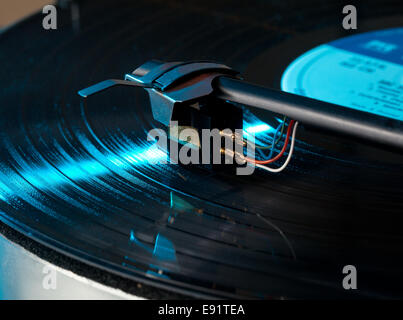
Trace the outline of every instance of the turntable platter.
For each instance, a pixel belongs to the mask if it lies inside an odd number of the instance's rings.
[[[166,61],[205,59],[220,61],[242,72],[248,80],[279,87],[281,76],[291,62],[304,51],[315,47],[311,41],[307,49],[299,41],[309,35],[316,40],[315,46],[336,39],[335,34],[328,33],[317,36],[321,28],[332,28],[339,23],[338,2],[329,1],[319,6],[316,0],[302,6],[297,0],[285,6],[284,1],[256,2],[253,6],[225,1],[213,11],[209,0],[182,5],[174,1],[128,1],[90,1],[77,1],[74,18],[68,6],[59,10],[58,30],[44,32],[41,13],[30,17],[0,35],[0,59],[7,62],[1,70],[0,165],[0,218],[3,223],[49,248],[104,271],[153,286],[197,297],[305,298],[310,297],[395,297],[401,295],[403,256],[402,212],[403,176],[401,156],[328,135],[320,135],[308,128],[299,130],[295,154],[288,168],[279,175],[257,171],[253,176],[236,176],[230,173],[184,166],[155,164],[151,162],[166,155],[146,139],[148,130],[159,126],[152,117],[147,96],[139,89],[119,88],[103,93],[84,104],[76,92],[89,84],[108,78],[119,78],[147,60],[161,57]],[[380,8],[375,2],[367,1],[361,15],[364,25],[377,27],[382,17],[385,27],[398,27],[403,13],[402,1],[392,1]],[[346,293],[341,285],[342,267],[353,264],[360,271],[360,289]],[[259,121],[259,114],[249,114],[245,120],[250,126]],[[289,54],[281,54],[287,45]],[[296,9],[290,14],[289,5]]]

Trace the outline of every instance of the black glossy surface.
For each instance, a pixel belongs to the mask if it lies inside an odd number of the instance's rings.
[[[277,175],[258,171],[252,176],[245,177],[194,168],[148,164],[147,159],[161,155],[146,140],[146,131],[159,124],[153,123],[147,98],[141,89],[117,88],[90,99],[85,106],[76,92],[92,83],[109,78],[119,78],[149,59],[179,60],[214,59],[242,71],[264,50],[305,31],[339,23],[339,3],[314,1],[308,6],[296,1],[294,12],[282,1],[269,3],[257,1],[255,5],[232,2],[214,3],[215,11],[204,1],[184,5],[174,2],[151,1],[80,2],[80,21],[71,22],[69,9],[60,10],[58,31],[43,31],[41,21],[42,15],[37,15],[19,24],[0,36],[1,85],[0,94],[0,198],[1,220],[47,245],[78,259],[127,277],[195,295],[265,297],[304,297],[401,296],[403,196],[401,157],[332,137],[301,130],[293,160],[285,172]],[[353,263],[359,271],[359,291],[347,292],[342,289],[342,266]],[[367,1],[361,16],[369,19],[398,12],[400,1],[392,2],[375,11],[377,3]]]

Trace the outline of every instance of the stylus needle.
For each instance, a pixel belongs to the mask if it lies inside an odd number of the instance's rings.
[[[123,85],[125,86],[146,87],[146,85],[142,85],[141,83],[137,82],[124,80],[116,79],[110,79],[103,81],[79,91],[78,90],[78,94],[84,98],[86,98],[90,96],[98,93],[110,88],[111,87]]]

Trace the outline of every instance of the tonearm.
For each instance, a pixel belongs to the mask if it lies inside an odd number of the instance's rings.
[[[213,62],[205,61],[175,62],[162,62],[155,59],[145,63],[136,69],[130,74],[126,74],[125,80],[106,80],[78,92],[84,98],[117,85],[141,86],[148,91],[154,118],[165,125],[169,125],[170,121],[174,119],[191,119],[193,126],[205,126],[207,122],[198,120],[199,115],[207,116],[214,120],[216,125],[227,127],[231,129],[242,127],[242,112],[233,112],[237,105],[244,105],[262,109],[284,115],[305,125],[344,135],[369,143],[399,151],[403,151],[403,122],[398,120],[305,97],[249,83],[243,80],[237,72],[225,65]]]

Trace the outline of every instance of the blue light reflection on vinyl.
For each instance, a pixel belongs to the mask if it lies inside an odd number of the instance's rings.
[[[57,166],[57,170],[52,166],[44,166],[40,167],[26,166],[24,170],[18,175],[9,172],[7,175],[0,173],[0,199],[6,202],[8,197],[12,195],[12,190],[7,186],[12,181],[17,181],[21,177],[32,186],[39,189],[50,189],[65,184],[71,183],[71,181],[87,180],[94,177],[103,175],[109,172],[108,167],[93,159],[70,159]],[[144,166],[150,164],[154,164],[167,159],[167,153],[159,148],[155,142],[151,144],[139,146],[132,144],[119,154],[115,155],[109,155],[105,158],[114,166],[120,167],[133,166]],[[262,138],[267,137],[271,139],[270,135],[274,130],[273,128],[254,117],[249,117],[248,122],[244,122],[245,130],[245,136],[252,132]],[[15,150],[12,155],[16,158],[21,158]]]
[[[256,124],[252,124],[244,128],[244,132],[247,134],[253,133],[253,134],[265,132],[272,130],[274,129],[267,124],[265,123],[258,123]]]
[[[153,248],[141,242],[135,235],[135,231],[131,229],[130,236],[130,242],[137,245],[150,253],[155,257],[162,260],[167,261],[175,261],[176,259],[175,249],[173,243],[165,237],[159,233],[156,236],[155,243]]]
[[[396,119],[403,120],[403,27],[360,34],[340,39],[317,47],[300,56],[289,65],[282,77],[281,88],[285,91],[294,93],[356,109]]]
[[[9,175],[0,174],[0,199],[7,202],[7,198],[12,195],[11,189],[7,186],[10,182],[18,180],[20,175],[31,185],[39,189],[52,189],[63,184],[69,184],[71,180],[75,181],[86,180],[95,176],[100,176],[109,172],[108,168],[97,161],[92,159],[73,160],[69,164],[64,163],[59,166],[56,166],[58,170],[51,166],[37,167],[25,167],[25,170],[19,175],[13,174],[11,171]],[[120,159],[124,159],[133,166],[139,166],[157,162],[166,158],[167,154],[159,148],[154,143],[149,146],[143,147],[134,147],[132,151],[123,153],[120,155],[108,157],[108,160],[116,166],[123,166],[126,164]],[[13,156],[17,157],[16,152]]]
[[[176,251],[173,243],[166,237],[159,233],[156,236],[154,245],[153,249],[150,245],[143,244],[135,235],[135,231],[131,229],[130,236],[130,242],[138,246],[146,251],[155,258],[159,261],[164,262],[173,262],[177,261],[176,255]],[[160,272],[160,273],[156,272],[152,270],[147,270],[146,273],[154,276],[166,278],[168,279],[169,277]],[[169,272],[169,270],[163,267],[153,264],[149,264],[149,268],[162,271]],[[126,257],[127,262],[122,263],[125,265],[131,266],[136,261],[131,261],[131,258]]]
[[[62,197],[64,195],[58,192],[57,187],[81,181],[91,182],[91,179],[109,174],[116,170],[125,170],[157,163],[167,159],[168,155],[166,151],[161,150],[154,142],[139,141],[136,143],[111,136],[117,146],[122,146],[119,150],[113,150],[109,153],[100,154],[81,132],[75,132],[83,145],[87,147],[90,152],[94,151],[93,156],[96,158],[74,158],[69,155],[64,148],[54,141],[54,146],[58,152],[59,162],[50,163],[36,151],[31,152],[41,159],[40,164],[28,160],[16,149],[12,142],[7,139],[3,141],[13,158],[16,159],[20,168],[18,173],[8,170],[0,170],[0,200],[8,202],[11,197],[16,196],[15,190],[20,190],[28,202],[35,203],[40,197],[36,190],[51,190]],[[257,143],[262,144],[271,143],[275,128],[263,122],[246,109],[244,116],[244,137],[246,138],[252,133],[256,135]],[[50,208],[40,208],[50,213]],[[279,124],[282,120],[276,119]],[[40,207],[40,202],[36,203]]]

